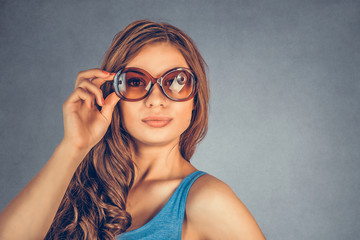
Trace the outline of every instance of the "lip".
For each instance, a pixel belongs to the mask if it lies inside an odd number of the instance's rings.
[[[162,116],[149,116],[141,120],[148,125],[148,126],[158,128],[164,127],[170,123],[172,119],[173,118]]]
[[[172,120],[172,118],[164,116],[159,116],[153,115],[155,116],[149,116],[142,119],[142,121],[168,121]]]

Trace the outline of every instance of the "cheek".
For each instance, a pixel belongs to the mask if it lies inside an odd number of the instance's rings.
[[[120,109],[121,123],[124,129],[124,130],[128,132],[129,124],[131,124],[131,123],[134,118],[132,115],[131,107],[129,106],[125,103],[126,104],[120,104]]]
[[[181,115],[182,119],[183,117],[183,121],[182,121],[185,126],[186,124],[185,129],[187,129],[191,122],[192,115],[193,111],[193,103],[191,102],[192,103],[188,103],[187,105],[183,110],[182,108]]]

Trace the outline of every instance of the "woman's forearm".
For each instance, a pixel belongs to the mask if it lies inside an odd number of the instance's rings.
[[[4,240],[11,239],[43,239],[51,225],[63,197],[71,179],[78,166],[88,152],[76,150],[63,140],[56,148],[53,154],[49,160],[41,170],[20,192],[9,204],[0,215],[0,239]]]

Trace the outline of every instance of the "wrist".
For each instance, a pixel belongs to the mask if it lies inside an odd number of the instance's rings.
[[[64,140],[63,139],[57,147],[56,146],[56,151],[58,151],[65,155],[66,155],[66,159],[70,161],[70,163],[75,163],[78,165],[85,157],[90,150],[83,149],[79,149],[73,146],[71,143]]]

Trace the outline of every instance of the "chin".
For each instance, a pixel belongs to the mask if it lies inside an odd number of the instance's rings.
[[[162,136],[159,134],[155,134],[157,133],[149,135],[143,134],[138,138],[135,136],[133,136],[137,144],[152,146],[162,146],[170,144],[178,143],[180,138],[180,134],[179,136]]]

